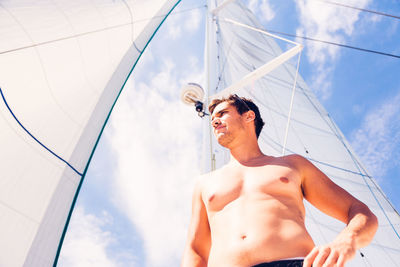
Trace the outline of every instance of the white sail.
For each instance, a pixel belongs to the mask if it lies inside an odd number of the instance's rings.
[[[286,147],[286,154],[295,153],[302,155],[310,160],[334,181],[369,206],[379,219],[379,229],[373,241],[369,246],[358,251],[356,258],[345,266],[398,266],[400,259],[400,217],[377,184],[364,167],[335,123],[300,76],[297,79],[294,101],[291,108],[290,102],[296,75],[296,62],[286,62],[260,78],[235,91],[240,95],[253,99],[259,107],[266,124],[259,140],[261,148],[266,154],[280,156],[283,149],[289,111],[292,108]],[[227,88],[266,63],[283,54],[283,52],[274,39],[259,32],[239,26],[239,23],[262,30],[261,25],[247,8],[238,1],[209,1],[210,10],[217,8],[208,23],[208,48],[209,72],[208,95],[211,97]],[[320,245],[329,242],[343,229],[344,224],[323,214],[306,202],[306,224],[315,242]],[[223,165],[229,158],[229,154],[212,139],[211,141],[206,137],[206,145],[212,143],[210,150],[206,148],[205,152],[210,163],[206,166],[207,170]],[[228,22],[232,20],[238,23]]]
[[[10,0],[0,2],[0,86],[1,90],[0,111],[0,266],[51,266],[56,261],[70,215],[93,152],[113,106],[129,75],[155,32],[179,1],[155,0],[130,1],[120,0],[76,1],[62,0],[18,1]]]

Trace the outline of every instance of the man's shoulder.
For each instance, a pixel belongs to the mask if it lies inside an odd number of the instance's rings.
[[[309,177],[315,177],[319,176],[320,171],[310,160],[303,156],[296,154],[292,154],[290,155],[284,156],[284,161],[288,164],[300,174],[303,179],[305,179]]]
[[[276,158],[277,162],[281,163],[299,172],[299,173],[303,173],[305,170],[309,169],[313,165],[308,159],[301,155],[297,154],[289,154],[291,155],[287,155],[279,157]]]
[[[297,165],[301,165],[309,161],[304,157],[302,155],[296,154],[290,154],[288,155],[281,156],[279,157],[275,157],[275,161],[285,163],[289,165],[293,165],[293,167],[297,167]]]
[[[220,169],[218,169],[198,176],[196,181],[195,184],[194,194],[198,196],[199,198],[203,199],[203,195],[208,191],[207,187],[208,188],[212,185],[214,181],[216,176],[220,173]]]
[[[302,162],[307,160],[304,156],[297,154],[291,154],[287,155],[281,157],[287,161],[290,162]]]

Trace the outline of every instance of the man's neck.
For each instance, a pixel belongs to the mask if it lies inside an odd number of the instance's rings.
[[[231,156],[231,161],[235,161],[241,164],[244,164],[252,161],[261,157],[265,156],[261,151],[258,144],[257,140],[247,140],[247,142],[243,142],[232,148],[230,148]]]

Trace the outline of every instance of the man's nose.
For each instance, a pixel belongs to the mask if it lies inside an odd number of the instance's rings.
[[[220,123],[220,122],[219,118],[214,118],[214,119],[211,123],[214,128],[218,126]]]

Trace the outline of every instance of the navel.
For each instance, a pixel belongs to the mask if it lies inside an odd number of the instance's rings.
[[[213,194],[208,198],[208,202],[210,202],[215,198],[215,194]]]
[[[289,179],[286,177],[280,177],[280,181],[284,183],[289,183]]]

